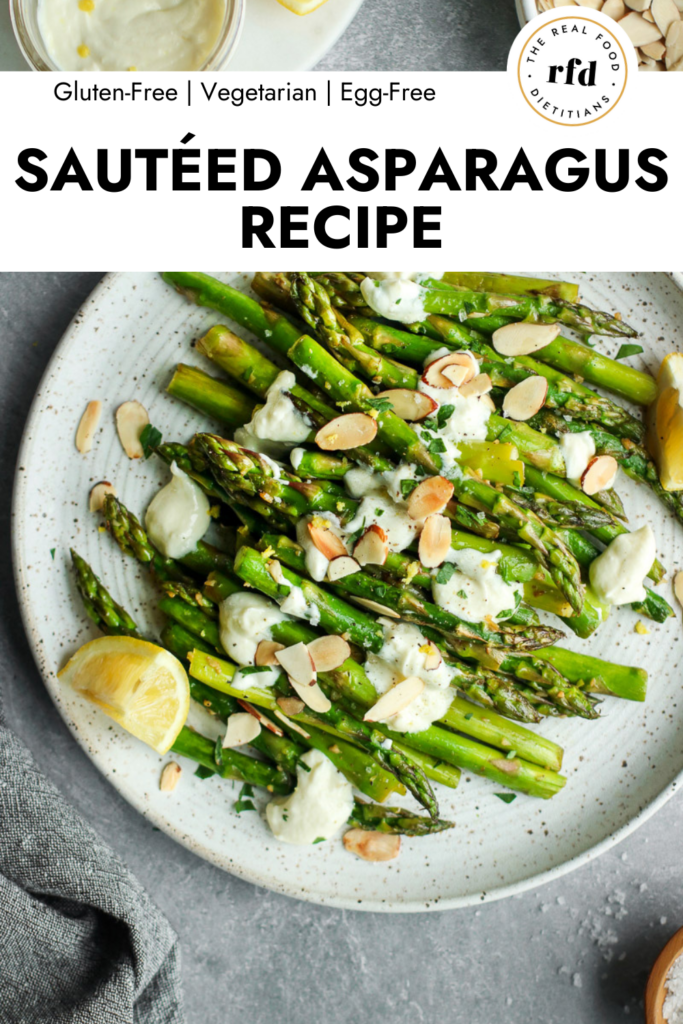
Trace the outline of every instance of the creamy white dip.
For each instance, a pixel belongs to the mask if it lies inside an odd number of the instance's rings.
[[[468,622],[482,622],[487,616],[496,619],[503,611],[510,611],[515,608],[517,594],[522,593],[522,584],[515,582],[507,583],[497,571],[497,565],[502,553],[499,549],[486,554],[472,549],[450,550],[445,561],[458,567],[445,584],[437,582],[438,573],[433,577],[432,592],[435,603]]]
[[[589,573],[590,581],[599,598],[606,603],[613,605],[622,605],[644,600],[647,595],[642,581],[651,568],[656,556],[656,546],[654,534],[650,526],[646,525],[635,531],[618,536],[608,546],[590,565]]]
[[[313,749],[306,752],[301,759],[310,770],[297,766],[297,787],[287,798],[275,798],[266,807],[266,819],[273,833],[280,841],[296,845],[309,845],[320,839],[326,840],[335,836],[348,820],[353,809],[353,790],[351,785],[323,752]]]
[[[228,655],[236,664],[244,666],[253,664],[259,641],[271,639],[271,627],[285,620],[285,616],[273,601],[260,594],[244,591],[230,595],[219,604],[219,623],[221,644]]]
[[[361,283],[361,294],[372,310],[380,316],[403,323],[411,323],[423,320],[426,315],[424,305],[425,289],[418,283],[410,279],[390,277],[384,280],[378,280],[367,277]]]
[[[306,440],[311,432],[311,426],[306,419],[298,410],[287,393],[296,385],[296,379],[292,371],[282,371],[268,389],[265,404],[255,410],[251,420],[247,425],[236,430],[234,436],[237,443],[251,450],[277,456]]]
[[[60,70],[113,71],[187,71],[200,69],[210,56],[221,34],[226,14],[226,0],[39,0],[37,16],[39,29],[49,57]]]
[[[575,484],[580,484],[581,478],[591,460],[595,456],[596,448],[592,434],[587,431],[577,433],[566,433],[561,435],[560,446],[565,463],[567,480]]]
[[[145,525],[150,541],[165,557],[179,559],[190,553],[207,531],[211,521],[209,500],[199,486],[173,462],[171,468],[172,480],[156,494],[148,507],[145,517]]]

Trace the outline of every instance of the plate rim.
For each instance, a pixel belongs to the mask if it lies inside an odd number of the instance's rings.
[[[609,836],[561,864],[519,881],[482,892],[456,897],[446,897],[426,903],[418,900],[395,901],[361,900],[338,896],[322,897],[315,893],[306,893],[261,877],[258,872],[239,865],[218,863],[201,841],[190,836],[140,800],[132,798],[118,786],[98,762],[97,751],[81,741],[78,731],[72,724],[63,705],[53,694],[53,675],[42,660],[40,632],[33,620],[30,604],[27,598],[26,569],[20,556],[25,539],[26,474],[20,471],[20,466],[26,463],[33,443],[33,427],[40,414],[39,400],[58,360],[77,343],[79,334],[85,323],[87,308],[129,272],[107,272],[79,306],[49,359],[32,400],[23,430],[15,467],[11,506],[11,545],[13,576],[21,617],[34,661],[52,702],[76,743],[116,792],[140,814],[174,840],[214,866],[251,883],[298,900],[341,909],[380,913],[424,913],[458,909],[494,902],[540,888],[589,863],[620,843],[663,807],[683,783],[683,769],[641,810]],[[683,292],[683,272],[670,272],[665,275]]]

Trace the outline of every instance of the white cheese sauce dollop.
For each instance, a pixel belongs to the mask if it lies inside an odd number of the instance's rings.
[[[173,462],[171,468],[172,480],[155,495],[147,509],[145,517],[145,527],[151,542],[165,557],[179,559],[191,552],[206,533],[211,522],[209,500],[196,483]]]
[[[377,280],[367,277],[361,283],[361,292],[365,300],[375,313],[382,317],[403,323],[412,323],[423,320],[426,315],[424,305],[425,289],[415,281],[403,278],[390,278],[383,280]]]
[[[446,714],[455,694],[449,685],[456,672],[442,660],[439,666],[432,670],[425,670],[426,653],[424,649],[430,643],[415,625],[380,617],[379,622],[384,626],[385,642],[378,654],[368,653],[365,665],[366,674],[380,696],[405,677],[416,676],[422,679],[425,684],[423,691],[402,711],[386,720],[386,725],[399,732],[421,732]]]
[[[415,478],[415,468],[403,463],[397,470],[378,475],[363,467],[355,467],[347,472],[344,481],[350,496],[360,499],[358,508],[352,520],[344,525],[345,534],[352,534],[376,524],[385,530],[390,551],[402,551],[412,543],[420,531],[422,523],[408,516],[406,499],[402,498],[401,481]]]
[[[507,583],[498,572],[497,568],[502,552],[497,550],[484,554],[473,549],[451,550],[445,560],[456,565],[457,569],[446,583],[438,583],[436,574],[432,583],[432,592],[435,603],[466,621],[481,622],[488,617],[495,619],[503,612],[514,610],[518,593],[522,592],[522,584],[517,582]]]
[[[265,404],[256,409],[249,423],[235,431],[235,441],[244,447],[276,457],[285,453],[291,448],[306,440],[311,432],[311,425],[296,407],[287,393],[296,385],[296,379],[292,371],[282,371],[267,391]]]
[[[329,560],[316,546],[310,536],[309,525],[314,519],[322,519],[330,524],[330,530],[338,536],[342,536],[339,518],[332,513],[321,512],[298,520],[296,528],[297,542],[304,551],[307,571],[310,577],[317,582],[324,580],[329,566]]]
[[[613,605],[623,605],[643,600],[647,595],[642,581],[651,568],[656,556],[656,546],[654,534],[650,526],[646,525],[635,531],[617,536],[607,547],[590,565],[589,573],[590,581],[599,598],[606,603]]]
[[[260,594],[243,591],[228,596],[219,604],[219,627],[221,644],[229,657],[239,665],[253,665],[257,647],[260,641],[271,639],[271,627],[279,623],[285,621],[286,617],[273,601]]]
[[[353,809],[353,790],[351,785],[324,753],[314,749],[306,752],[301,759],[310,770],[297,766],[297,786],[289,796],[272,800],[265,808],[266,820],[277,840],[295,845],[309,845],[320,839],[326,840],[335,836],[348,820]]]
[[[584,431],[577,433],[565,433],[560,436],[560,447],[565,463],[567,480],[576,485],[580,485],[581,478],[591,460],[595,456],[596,448],[593,437],[589,431]]]
[[[39,0],[37,14],[38,26],[49,57],[63,71],[190,71],[200,69],[210,56],[222,32],[226,11],[226,0],[80,0]]]

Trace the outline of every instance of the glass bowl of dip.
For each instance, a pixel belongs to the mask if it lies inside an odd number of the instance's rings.
[[[161,71],[224,70],[235,51],[243,28],[245,0],[10,0],[10,13],[15,36],[24,57],[33,70],[70,72],[81,70]]]

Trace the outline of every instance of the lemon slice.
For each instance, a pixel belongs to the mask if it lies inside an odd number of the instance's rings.
[[[290,11],[298,15],[303,16],[308,14],[314,11],[327,1],[325,0],[277,0],[281,5]]]
[[[658,395],[650,409],[648,419],[648,444],[656,463],[663,488],[667,491],[683,490],[683,408],[681,404],[683,400],[683,353],[671,353],[663,360],[657,379]]]
[[[181,663],[166,650],[146,641],[124,636],[98,638],[82,646],[57,675],[61,680],[70,684],[75,691],[97,706],[129,732],[163,755],[172,745],[186,720],[190,698],[188,677]]]

